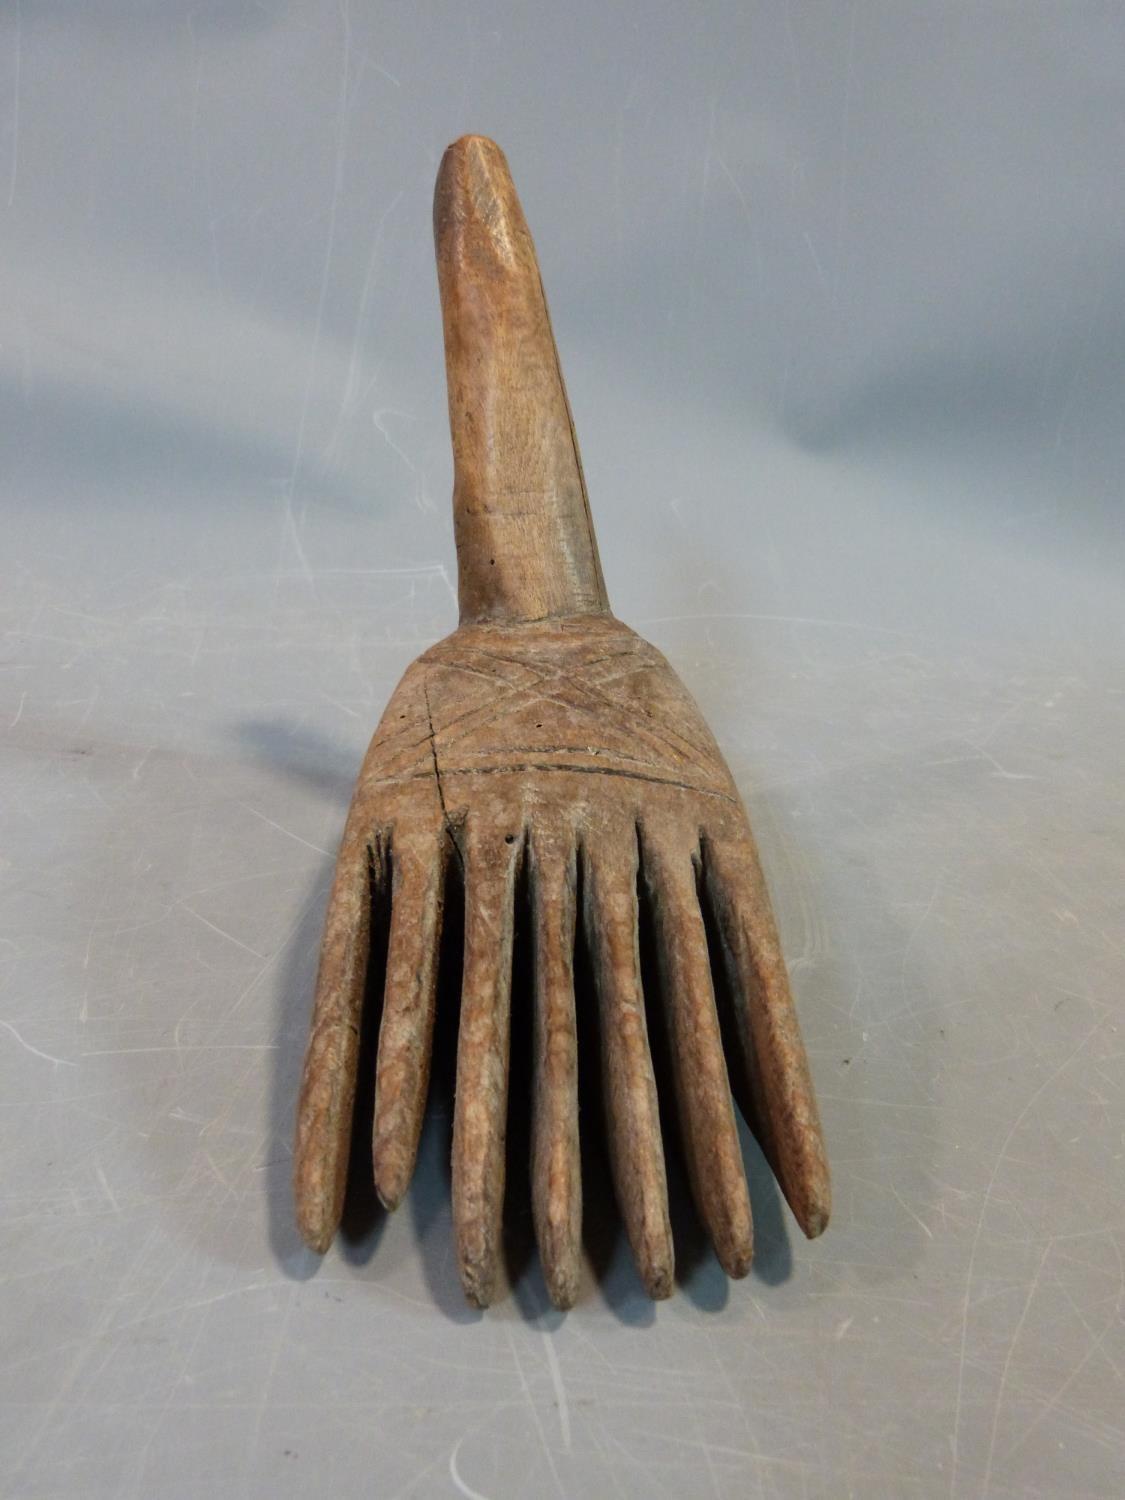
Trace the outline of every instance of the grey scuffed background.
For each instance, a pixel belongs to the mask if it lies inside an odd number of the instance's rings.
[[[6,2],[0,10],[0,767],[0,1489],[15,1496],[731,1496],[1120,1496],[1125,1488],[1123,1090],[1125,643],[1121,479],[1125,449],[1125,26],[1117,4],[391,5]],[[729,1288],[709,1256],[689,1244],[678,1298],[653,1310],[614,1235],[575,1313],[549,1313],[534,1266],[485,1318],[462,1307],[451,1260],[442,1121],[427,1134],[418,1184],[400,1214],[315,1266],[295,1242],[288,1197],[290,1119],[332,853],[365,740],[404,664],[455,621],[443,377],[429,214],[440,151],[465,129],[493,134],[507,150],[541,254],[616,611],[664,648],[698,696],[746,794],[774,890],[831,1146],[838,1207],[826,1238],[806,1246],[758,1171],[759,1265]]]

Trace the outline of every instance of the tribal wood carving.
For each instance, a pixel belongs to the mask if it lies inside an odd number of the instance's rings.
[[[374,734],[349,812],[331,895],[298,1115],[295,1178],[298,1219],[308,1245],[325,1251],[343,1212],[373,904],[391,912],[375,1085],[373,1159],[376,1190],[388,1209],[402,1201],[413,1171],[426,1101],[435,1018],[438,955],[449,861],[457,861],[465,894],[465,935],[453,1139],[453,1213],[460,1275],[469,1300],[485,1306],[494,1294],[501,1240],[512,1006],[534,1006],[531,1171],[535,1229],[547,1287],[557,1306],[571,1306],[580,1285],[582,1213],[578,1108],[578,1033],[595,1003],[608,1144],[618,1202],[643,1284],[654,1298],[672,1292],[673,1258],[663,1146],[638,955],[638,902],[648,903],[657,944],[660,1013],[666,1026],[685,1158],[696,1206],[728,1274],[744,1276],[753,1257],[750,1203],[732,1107],[730,1075],[743,1085],[752,1124],[804,1233],[818,1235],[829,1218],[829,1177],[813,1093],[761,867],[738,792],[697,707],[663,656],[609,612],[573,429],[530,236],[500,148],[481,137],[464,137],[445,153],[435,193],[435,227],[455,465],[454,510],[459,562],[460,628],[409,667]],[[522,869],[531,895],[534,994],[511,994],[516,885]],[[735,1002],[735,1036],[725,1050],[712,977],[707,916]],[[593,963],[597,997],[574,996],[574,947],[582,923]]]

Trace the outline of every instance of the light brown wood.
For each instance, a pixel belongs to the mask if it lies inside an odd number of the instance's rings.
[[[445,152],[435,188],[434,229],[445,341],[448,396],[454,461],[454,515],[462,622],[530,620],[569,614],[609,612],[575,433],[533,244],[502,150],[487,138],[468,135]]]
[[[407,669],[370,744],[350,810],[329,907],[298,1115],[295,1180],[299,1224],[309,1245],[324,1251],[342,1215],[372,902],[390,902],[390,941],[375,1081],[374,1172],[379,1197],[392,1209],[407,1190],[417,1150],[428,1083],[446,866],[456,860],[465,888],[465,939],[454,1117],[452,1196],[458,1264],[467,1297],[483,1306],[496,1294],[501,1248],[512,1005],[534,1005],[530,1170],[535,1228],[549,1294],[563,1308],[579,1295],[582,1215],[578,1099],[579,1032],[592,1021],[574,986],[575,923],[582,921],[594,969],[608,1148],[620,1210],[644,1286],[654,1298],[673,1291],[674,1259],[649,1014],[666,1029],[688,1176],[701,1218],[729,1275],[745,1275],[753,1255],[750,1204],[732,1108],[729,1068],[744,1082],[756,1131],[803,1231],[818,1235],[829,1218],[829,1175],[812,1087],[761,869],[737,788],[695,704],[662,655],[609,613],[574,435],[531,240],[500,148],[469,136],[448,148],[437,180],[435,223],[453,437],[461,626]],[[516,894],[522,871],[528,880],[535,968],[533,995],[511,993]],[[710,919],[735,1003],[736,1042],[725,1056],[707,941]],[[641,902],[655,929],[659,993],[645,997],[638,934]]]

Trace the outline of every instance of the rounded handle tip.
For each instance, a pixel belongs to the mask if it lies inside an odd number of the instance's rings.
[[[446,148],[434,188],[434,231],[446,350],[450,421],[455,463],[454,513],[459,557],[459,590],[463,619],[530,619],[570,613],[603,612],[608,609],[573,428],[534,247],[504,153],[494,140],[470,133]]]

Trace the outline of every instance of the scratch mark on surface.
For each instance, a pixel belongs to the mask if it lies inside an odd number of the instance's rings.
[[[803,118],[803,94],[799,52],[792,22],[790,0],[786,0],[784,7],[784,14],[786,30],[790,51],[793,71],[794,85],[798,116]]]
[[[313,574],[298,533],[293,505],[304,452],[306,427],[311,400],[312,385],[321,341],[327,293],[335,247],[338,211],[342,194],[347,130],[347,113],[351,41],[351,20],[348,0],[343,0],[340,8],[343,32],[341,76],[337,109],[335,162],[324,261],[322,270],[311,349],[306,373],[293,460],[286,493],[286,528],[308,583],[313,584]]]
[[[120,1213],[120,1206],[110,1186],[100,1162],[95,1160],[94,1166],[96,1175],[103,1189],[105,1195],[114,1212]]]
[[[1104,1018],[1093,1025],[1062,1062],[1030,1095],[1006,1134],[987,1183],[970,1250],[962,1308],[960,1345],[953,1428],[951,1439],[952,1456],[949,1494],[952,1500],[956,1493],[960,1458],[959,1443],[964,1391],[964,1378],[968,1357],[968,1329],[975,1267],[985,1220],[999,1173],[1011,1144],[1029,1114],[1039,1100],[1080,1054],[1104,1023]]]
[[[899,971],[900,993],[905,994],[907,962],[917,940],[930,917],[944,882],[947,871],[943,868],[938,872],[927,904],[921,916],[911,931],[903,950]]]
[[[726,161],[719,151],[714,150],[714,159],[723,173],[736,196],[741,207],[749,229],[754,250],[756,273],[760,289],[763,285],[764,277],[761,242],[758,224],[751,211],[750,206],[744,193]]]
[[[823,291],[828,298],[832,300],[832,294],[819,257],[810,234],[804,230],[803,238],[811,258]]]
[[[285,1346],[295,1300],[295,1288],[290,1287],[275,1346],[262,1388],[260,1400],[258,1404],[253,1433],[249,1448],[254,1468],[257,1464],[264,1421],[269,1404],[270,1396],[280,1363],[282,1353]]]
[[[367,61],[374,70],[386,79],[397,88],[401,87],[401,81],[387,69],[372,59],[367,55]]]
[[[569,1453],[572,1449],[572,1442],[569,1409],[560,1366],[550,1333],[543,1330],[542,1336],[551,1377],[555,1392],[559,1415],[560,1429],[565,1451]]]
[[[464,1440],[464,1435],[455,1445],[450,1455],[449,1464],[450,1477],[458,1492],[468,1500],[489,1500],[482,1493],[470,1487],[463,1479],[458,1468],[457,1459],[459,1451]]]
[[[962,741],[987,761],[995,768],[994,774],[1004,779],[1016,781],[1041,779],[1029,773],[1017,773],[1008,771],[991,753],[984,749],[982,745],[965,737]]]
[[[525,1401],[537,1429],[541,1447],[551,1472],[555,1487],[560,1496],[566,1496],[555,1461],[554,1456],[548,1443],[537,1405],[532,1396],[523,1368],[512,1330],[508,1326],[506,1334],[516,1372]]]
[[[326,701],[344,713],[354,718],[360,719],[362,716],[355,710],[350,708],[346,705],[322,691],[320,696]]]
[[[14,203],[18,174],[18,157],[20,122],[20,106],[22,59],[22,0],[16,0],[15,7],[16,28],[15,33],[13,98],[12,119],[12,148],[7,202],[10,208]]]
[[[397,416],[406,420],[413,420],[412,414],[385,407],[372,411],[372,423],[389,448],[396,454],[407,468],[414,479],[415,487],[414,503],[422,511],[433,508],[429,503],[425,488],[423,473],[404,450],[393,440],[382,419],[387,416]]]
[[[701,174],[699,198],[697,207],[695,233],[690,266],[688,290],[688,307],[690,312],[694,313],[697,296],[697,273],[700,256],[715,142],[717,95],[712,95],[709,105],[709,120]]]
[[[1112,1236],[1109,1241],[1117,1258],[1119,1275],[1118,1293],[1111,1313],[1100,1333],[1096,1334],[1074,1299],[1061,1283],[1055,1282],[1074,1309],[1093,1341],[1082,1358],[1005,1454],[1005,1459],[1010,1459],[1035,1431],[1061,1404],[1066,1395],[1096,1355],[1100,1354],[1121,1379],[1125,1379],[1123,1372],[1104,1346],[1106,1341],[1119,1327],[1122,1301],[1125,1294],[1125,1274],[1120,1253]],[[1050,1243],[1057,1244],[1073,1236],[1055,1236]],[[1103,1233],[1099,1230],[1092,1233]]]
[[[336,452],[342,430],[356,403],[359,381],[361,345],[386,222],[402,197],[401,189],[386,206],[378,221],[360,295],[353,335],[351,356],[337,420],[326,447],[326,452],[330,457]]]
[[[857,8],[853,3],[850,9],[850,20],[847,52],[844,102],[841,129],[841,159],[837,209],[836,234],[836,267],[834,282],[833,303],[838,299],[840,270],[843,263],[843,238],[845,223],[849,168],[849,142],[851,107],[854,82],[854,62]]]
[[[986,1463],[981,1492],[986,1497],[989,1490],[1000,1417],[1013,1355],[1021,1336],[1029,1310],[1040,1282],[1044,1266],[1054,1242],[1048,1239],[1031,1282],[1018,1320],[1012,1335],[1002,1369],[1000,1381],[996,1397]]]
[[[186,903],[182,903],[185,909],[198,920],[217,934],[226,939],[259,960],[264,962],[267,956],[242,941],[205,917]]]
[[[235,799],[238,805],[251,814],[275,829],[308,848],[327,857],[332,857],[330,851],[312,843],[278,823],[240,799]]]
[[[891,1192],[905,1212],[917,1223],[931,1240],[934,1238],[933,1233],[921,1218],[909,1206],[899,1193],[892,1183],[891,1186]]]
[[[137,1054],[218,1052],[233,1051],[265,1052],[278,1050],[278,1043],[232,1043],[216,1042],[209,1043],[158,1045],[99,1049],[88,1051],[82,1054],[83,1058]],[[76,1062],[65,1065],[77,1066]]]
[[[49,1054],[27,1042],[11,1023],[0,1018],[0,1026],[7,1030],[24,1049],[30,1053],[57,1066],[65,1066],[78,1067],[76,1062]]]
[[[792,616],[777,614],[737,612],[708,612],[645,617],[637,623],[646,626],[675,623],[725,621],[750,621],[815,626],[836,629],[867,631],[876,634],[900,636],[902,631],[861,622],[815,617]]]

